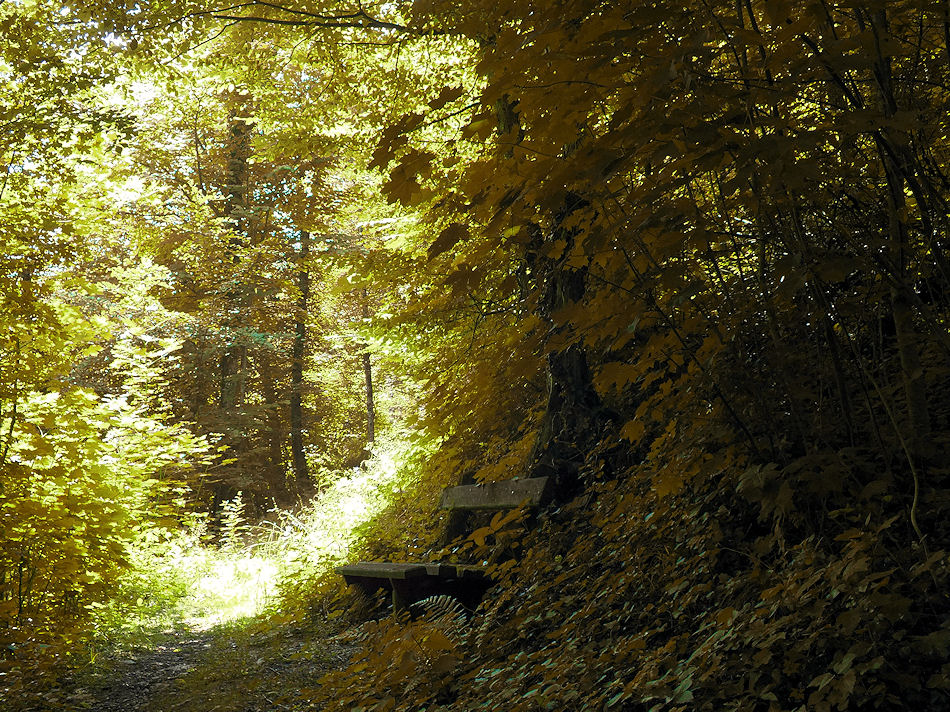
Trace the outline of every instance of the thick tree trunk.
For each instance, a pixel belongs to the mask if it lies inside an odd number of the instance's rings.
[[[306,350],[308,305],[310,286],[310,276],[306,262],[309,256],[310,240],[310,232],[300,231],[300,244],[298,280],[298,295],[291,370],[290,416],[292,464],[295,479],[299,489],[309,488],[310,481],[304,446],[304,435],[302,398],[303,394],[303,367]]]
[[[534,474],[554,477],[560,490],[566,493],[576,484],[577,471],[582,463],[587,446],[592,444],[601,429],[605,415],[600,398],[593,386],[585,348],[576,342],[563,350],[550,352],[547,358],[547,404],[532,456]],[[586,270],[569,267],[565,258],[552,260],[542,256],[544,239],[539,230],[528,256],[528,262],[536,274],[535,283],[543,295],[540,305],[541,316],[552,325],[551,335],[561,334],[568,327],[556,324],[554,316],[559,310],[583,300],[586,290]],[[587,206],[577,195],[568,194],[562,214],[558,216],[558,224],[576,210]],[[560,227],[555,229],[552,239],[564,239],[567,245],[562,254],[570,254],[574,234]]]

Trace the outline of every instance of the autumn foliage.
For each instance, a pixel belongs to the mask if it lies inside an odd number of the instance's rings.
[[[324,700],[333,709],[895,709],[945,706],[947,637],[945,497],[946,399],[946,126],[948,75],[945,10],[926,3],[563,3],[497,8],[467,2],[459,12],[432,2],[414,7],[418,26],[471,38],[484,85],[457,140],[482,146],[460,181],[444,182],[414,148],[411,120],[395,153],[390,185],[439,185],[429,214],[469,228],[438,233],[427,262],[444,271],[445,300],[512,305],[486,318],[504,333],[528,332],[499,363],[500,377],[469,384],[477,393],[496,392],[499,382],[518,383],[542,357],[547,363],[548,389],[535,446],[516,464],[480,471],[490,480],[555,468],[571,495],[532,527],[475,552],[474,559],[501,557],[498,579],[450,666],[420,645],[416,628],[406,629],[405,658],[389,654],[382,677],[365,659],[335,679]],[[491,423],[474,425],[464,407],[456,411],[484,448],[492,448]],[[403,187],[390,195],[412,203],[414,193]],[[536,400],[526,399],[519,411],[529,418]]]
[[[935,709],[948,706],[948,395],[950,14],[942,3],[918,1],[508,2],[419,0],[411,4],[249,3],[226,8],[197,3],[157,3],[144,14],[102,7],[98,12],[127,40],[128,62],[155,72],[156,58],[194,52],[196,81],[164,115],[141,117],[137,159],[164,188],[165,210],[138,205],[139,245],[171,275],[149,293],[179,322],[167,335],[190,345],[149,387],[174,406],[167,415],[202,435],[223,433],[222,448],[202,484],[222,491],[251,483],[260,497],[289,493],[286,404],[293,390],[289,335],[302,318],[313,330],[308,391],[312,445],[343,455],[354,443],[332,423],[356,423],[360,408],[327,363],[355,361],[370,346],[400,397],[389,413],[427,445],[357,554],[397,559],[442,557],[489,564],[497,582],[466,627],[447,633],[437,620],[374,620],[347,634],[360,642],[351,662],[312,690],[313,704],[329,710],[796,710]],[[533,475],[554,477],[559,498],[541,514],[479,523],[471,535],[442,549],[434,505],[440,489],[463,479],[486,482]],[[341,584],[326,577],[287,590],[320,592],[318,603],[340,618]],[[2,423],[19,424],[18,377],[4,375]],[[298,276],[312,272],[320,305],[304,316]],[[302,256],[299,230],[319,232],[320,259]],[[2,285],[23,310],[28,280],[16,275]],[[345,348],[335,345],[341,314],[360,324]],[[19,354],[22,338],[11,325],[3,354]],[[42,317],[52,334],[72,311]],[[186,148],[159,139],[172,128]],[[247,388],[225,399],[225,382]],[[154,28],[172,33],[164,48]]]

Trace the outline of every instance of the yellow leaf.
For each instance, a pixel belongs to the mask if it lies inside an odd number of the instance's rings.
[[[551,259],[555,260],[561,257],[567,245],[566,240],[562,239],[556,239],[545,251],[545,255]]]
[[[432,244],[429,247],[427,251],[428,258],[431,259],[449,250],[459,242],[468,238],[469,234],[467,228],[460,223],[454,222],[442,231]]]
[[[500,530],[508,524],[520,518],[521,514],[520,510],[514,509],[505,514],[502,512],[498,512],[492,519],[489,528],[492,532],[496,532]]]
[[[730,624],[735,616],[735,609],[730,607],[722,609],[715,614],[715,619],[718,625],[723,626]]]
[[[466,91],[460,87],[443,87],[438,97],[429,102],[429,106],[433,109],[437,110],[440,109],[449,103],[461,97]]]
[[[487,536],[493,533],[489,527],[484,527],[474,531],[470,537],[479,548],[485,546]]]
[[[675,494],[682,489],[684,482],[681,476],[667,469],[656,478],[654,485],[658,496],[662,497],[671,494]]]
[[[457,663],[456,656],[447,653],[440,656],[432,665],[432,671],[437,674],[445,674],[451,672],[455,667]]]
[[[643,422],[639,420],[631,420],[624,425],[621,431],[621,436],[622,438],[631,442],[637,442],[642,438],[645,432],[645,427]]]
[[[814,266],[814,271],[817,276],[824,281],[830,283],[839,283],[845,280],[849,274],[856,270],[856,261],[853,257],[847,256],[827,256]]]

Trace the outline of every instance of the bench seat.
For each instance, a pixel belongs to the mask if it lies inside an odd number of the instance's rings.
[[[447,594],[457,599],[468,608],[475,608],[492,582],[484,567],[435,563],[360,562],[339,567],[336,570],[348,584],[357,586],[370,594],[381,588],[391,590],[394,611],[405,610],[414,603],[433,595]]]

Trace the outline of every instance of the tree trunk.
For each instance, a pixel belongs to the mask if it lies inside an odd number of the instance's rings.
[[[601,427],[605,415],[600,398],[593,386],[585,348],[576,342],[563,350],[550,352],[547,357],[547,405],[532,455],[534,474],[554,477],[561,494],[569,492],[576,484],[576,477],[588,445],[593,443]],[[568,267],[565,256],[556,261],[543,257],[544,237],[538,229],[526,261],[536,273],[536,286],[543,295],[540,305],[541,316],[552,325],[552,335],[563,333],[567,327],[555,324],[553,315],[562,308],[580,302],[586,294],[586,270]],[[587,206],[584,200],[570,193],[556,223],[561,224],[573,211]],[[558,226],[550,240],[564,239],[567,244],[562,255],[570,255],[574,234]]]
[[[888,216],[889,258],[894,272],[890,298],[900,364],[902,384],[906,399],[911,431],[907,440],[913,454],[918,455],[927,449],[931,428],[928,398],[922,372],[919,335],[916,330],[909,295],[913,287],[907,280],[908,251],[912,248],[908,239],[905,177],[912,174],[912,156],[905,134],[898,129],[882,129],[876,139],[878,152],[884,168],[887,192],[886,201]],[[890,120],[898,112],[898,106],[893,87],[891,59],[877,40],[874,72],[884,116]],[[876,38],[888,35],[888,21],[884,9],[871,12],[868,16]]]
[[[364,343],[363,348],[362,359],[366,391],[367,435],[367,443],[370,447],[375,441],[375,410],[373,388],[371,360],[368,350],[368,345]],[[363,302],[362,315],[365,323],[370,317],[367,292],[364,287],[362,292]]]
[[[240,357],[235,348],[229,345],[221,355],[219,362],[219,408],[223,411],[232,410],[237,404],[237,390],[236,383],[238,376],[238,370],[237,365],[240,361]]]
[[[266,436],[268,454],[265,474],[268,492],[266,494],[280,501],[288,501],[290,492],[287,481],[283,450],[285,433],[277,391],[275,368],[269,367],[267,363],[258,363],[257,367],[260,373],[261,390],[265,400],[267,429]]]
[[[228,241],[226,256],[233,265],[240,261],[238,251],[243,245],[242,234],[246,233],[247,189],[247,168],[250,151],[249,134],[251,129],[241,115],[246,113],[247,97],[239,95],[232,97],[236,103],[229,116],[228,158],[225,184],[223,190],[225,197],[225,214],[232,233]],[[223,410],[230,410],[243,405],[243,381],[246,358],[245,348],[233,331],[240,325],[240,316],[234,318],[233,313],[242,311],[240,291],[232,287],[227,290],[226,299],[231,315],[227,317],[223,325],[230,339],[220,358],[220,388],[219,407]]]
[[[309,488],[310,480],[304,447],[302,398],[303,392],[303,367],[306,350],[308,305],[310,286],[310,277],[307,265],[310,246],[310,233],[302,230],[300,234],[300,243],[298,281],[298,293],[291,371],[290,416],[292,465],[295,479],[299,489]]]

